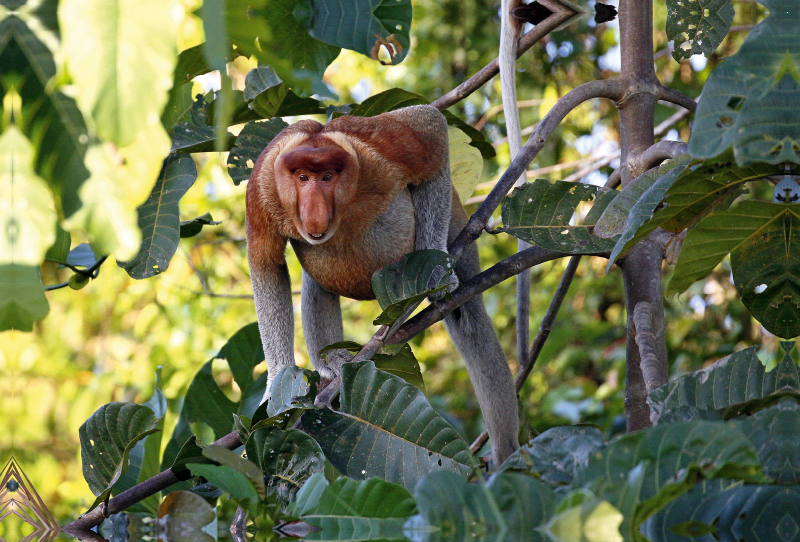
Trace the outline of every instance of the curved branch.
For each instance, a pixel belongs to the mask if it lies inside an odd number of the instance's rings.
[[[430,104],[441,110],[447,109],[470,95],[499,73],[499,59],[495,58],[477,73],[454,89]],[[550,16],[521,37],[518,43],[517,54],[518,58],[544,37],[571,18],[575,13],[563,11]]]
[[[680,106],[694,113],[697,107],[697,102],[681,92],[677,90],[662,86],[657,94],[657,98]]]
[[[449,247],[450,254],[457,258],[467,245],[479,237],[492,214],[511,187],[543,147],[548,138],[568,113],[587,100],[597,98],[620,99],[624,93],[623,83],[618,80],[600,80],[585,83],[572,90],[560,99],[541,121],[520,152],[514,159],[479,208],[470,218],[466,226]]]

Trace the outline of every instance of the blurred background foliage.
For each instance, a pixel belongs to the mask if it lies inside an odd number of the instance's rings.
[[[162,367],[162,388],[170,403],[166,435],[175,423],[181,399],[196,371],[242,326],[255,320],[244,241],[244,185],[234,186],[218,153],[194,154],[200,175],[181,203],[182,220],[208,213],[222,223],[184,241],[165,274],[137,282],[111,261],[102,266],[99,278],[80,291],[65,288],[49,292],[50,313],[31,333],[7,332],[0,336],[0,428],[0,450],[12,452],[59,521],[76,516],[94,500],[80,472],[78,428],[96,408],[110,401],[144,401],[152,394],[156,368]],[[608,435],[623,430],[625,323],[622,286],[616,269],[605,276],[605,260],[585,257],[537,366],[520,395],[532,428],[538,432],[560,423],[593,423]],[[497,55],[499,23],[495,0],[415,0],[410,54],[401,65],[388,67],[345,49],[326,73],[326,81],[343,103],[358,102],[388,88],[401,87],[433,100],[458,85]],[[667,301],[668,343],[673,376],[695,369],[754,343],[773,352],[777,342],[755,323],[736,298],[726,261],[705,283],[697,283],[684,295]],[[586,19],[551,35],[518,61],[518,90],[523,128],[533,126],[559,97],[586,80],[614,76],[620,67],[616,23],[598,26]],[[571,166],[535,174],[538,178],[563,179],[617,151],[618,121],[609,102],[591,101],[570,114],[533,163],[531,169],[575,162]],[[483,427],[466,371],[440,323],[411,343],[421,363],[430,399],[471,441]],[[697,57],[679,65],[667,52],[664,2],[656,2],[655,37],[657,72],[662,82],[695,97],[713,66],[738,49],[745,32],[733,31],[709,60]],[[497,156],[485,164],[482,183],[472,202],[480,199],[508,163],[498,78],[453,108],[453,112],[482,130],[496,146]],[[514,347],[515,297],[513,280],[487,291],[484,297],[514,371],[518,368]],[[549,262],[533,270],[531,329],[535,332],[567,261]],[[376,302],[344,301],[345,339],[366,342],[375,330],[371,323],[380,310]],[[484,235],[478,243],[486,267],[516,251],[515,238]],[[202,24],[195,14],[199,2],[187,0],[180,50],[202,42]],[[759,5],[738,2],[734,29],[744,30],[764,16]],[[240,57],[228,67],[238,89],[255,62]],[[295,298],[297,363],[309,367],[299,324],[299,295]],[[618,163],[616,159],[582,177],[584,182],[602,184]],[[238,394],[225,363],[215,366],[217,380],[233,398]],[[685,117],[665,132],[665,138],[688,140],[688,122]],[[42,273],[48,285],[66,280],[70,272],[47,266]],[[293,284],[299,294],[300,267],[290,253]],[[207,90],[214,77],[204,76],[195,83],[198,91]],[[657,124],[677,110],[659,105]]]

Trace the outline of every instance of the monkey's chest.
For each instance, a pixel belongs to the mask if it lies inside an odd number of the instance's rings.
[[[415,229],[413,207],[409,192],[405,189],[393,202],[386,211],[367,227],[360,230],[348,227],[348,223],[356,222],[364,217],[353,216],[344,221],[334,236],[328,241],[320,245],[310,245],[302,241],[290,240],[304,270],[323,288],[335,294],[359,300],[375,299],[371,284],[372,273],[386,265],[397,262],[404,255],[414,250]]]

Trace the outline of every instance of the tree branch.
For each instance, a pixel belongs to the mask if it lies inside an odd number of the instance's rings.
[[[696,101],[677,90],[668,87],[660,86],[660,89],[656,96],[659,100],[663,100],[680,106],[694,113],[696,111],[697,105]]]

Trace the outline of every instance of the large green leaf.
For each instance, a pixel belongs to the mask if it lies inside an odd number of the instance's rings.
[[[33,323],[42,319],[49,313],[49,305],[44,290],[44,286],[38,266],[7,265],[0,265],[0,331],[10,330],[33,331]]]
[[[428,249],[415,251],[404,256],[396,263],[388,265],[374,273],[372,277],[372,287],[383,311],[374,321],[375,325],[391,325],[408,308],[424,299],[431,294],[453,288],[455,277],[455,261],[448,253],[441,251]]]
[[[500,466],[500,470],[514,469],[525,470],[540,477],[542,481],[555,489],[572,483],[577,472],[587,466],[590,456],[605,446],[602,434],[597,428],[579,426],[563,426],[551,428],[539,435],[515,452]]]
[[[751,347],[726,357],[703,369],[684,375],[653,392],[648,401],[659,417],[659,423],[669,418],[684,417],[685,413],[721,410],[727,416],[750,413],[773,403],[782,397],[790,395],[800,398],[800,369],[787,352],[774,370],[768,371],[756,355],[757,347]]]
[[[399,43],[399,50],[395,50],[397,45],[393,45],[391,64],[398,64],[406,57],[410,46],[409,33],[412,20],[412,0],[299,0],[294,14],[310,35],[322,41],[339,47],[356,51],[377,60],[377,47],[391,36]]]
[[[690,231],[685,240],[668,292],[681,293],[694,282],[707,276],[728,253],[735,253],[734,280],[747,306],[758,313],[753,315],[762,322],[772,332],[784,337],[792,337],[800,333],[784,334],[795,330],[790,320],[794,310],[782,304],[799,298],[797,283],[800,273],[791,253],[794,236],[798,227],[796,220],[800,217],[800,206],[753,201],[744,201],[734,208],[712,212]],[[757,287],[762,284],[768,285],[766,291]],[[781,311],[787,310],[788,314],[779,316]],[[773,308],[768,305],[778,303]]]
[[[244,458],[238,453],[221,446],[215,445],[210,445],[203,448],[202,453],[204,457],[208,458],[221,465],[228,466],[244,475],[252,485],[261,500],[266,497],[266,488],[263,474],[255,462]]]
[[[637,203],[631,208],[625,228],[616,245],[609,261],[609,268],[615,259],[658,227],[677,233],[695,224],[712,211],[726,208],[742,193],[746,182],[760,179],[777,171],[774,166],[762,163],[740,166],[735,165],[731,152],[705,161],[690,162],[684,158],[676,159],[674,166],[670,166],[654,184],[641,195]]]
[[[714,480],[697,486],[691,491],[671,503],[644,524],[642,532],[648,539],[663,542],[694,542],[745,541],[752,542],[795,541],[800,528],[800,487],[771,485],[740,485],[734,481],[720,481]]]
[[[502,230],[529,243],[552,251],[576,254],[585,254],[609,251],[614,247],[615,241],[600,238],[593,234],[595,224],[605,208],[616,196],[618,192],[591,185],[558,181],[554,183],[540,179],[523,185],[514,191],[511,197],[503,201],[502,212],[503,226]],[[582,201],[594,201],[593,207],[580,226],[571,226],[570,222],[577,207]]]
[[[762,2],[771,14],[750,32],[737,53],[713,70],[706,83],[699,101],[689,145],[690,153],[697,158],[711,158],[732,147],[737,164],[743,165],[753,162],[768,162],[774,164],[786,162],[800,163],[800,110],[795,105],[800,102],[800,43],[795,38],[797,28],[798,8],[796,0],[766,0]]]
[[[402,531],[403,522],[415,512],[415,502],[409,491],[399,485],[376,478],[360,481],[347,478],[340,478],[329,484],[322,473],[317,473],[307,481],[297,495],[297,499],[290,511],[292,515],[298,517],[310,525],[322,529],[304,536],[304,540],[346,541],[350,542],[367,541],[380,542],[390,540],[405,540]]]
[[[298,491],[314,473],[321,472],[325,465],[325,457],[319,445],[313,438],[301,431],[294,429],[281,430],[275,426],[257,430],[251,434],[246,444],[247,458],[258,465],[266,482],[266,490],[268,494],[276,493],[284,508],[293,500]]]
[[[464,475],[470,471],[474,463],[467,444],[453,427],[437,414],[419,389],[397,377],[376,369],[371,361],[345,363],[342,368],[341,409],[338,413],[327,409],[307,411],[303,416],[303,429],[319,443],[329,460],[345,475],[358,479],[378,476],[411,489],[419,479],[432,470],[446,469]]]
[[[708,58],[719,45],[727,34],[735,13],[731,0],[667,0],[667,18],[666,29],[668,40],[674,41],[673,57],[678,61],[684,60],[695,54],[703,54]]]
[[[237,469],[227,465],[218,465],[189,463],[188,467],[194,476],[199,476],[205,478],[208,482],[229,494],[241,507],[247,510],[252,514],[256,514],[257,506],[260,501],[258,494],[252,483],[248,477]]]
[[[370,117],[405,107],[416,105],[422,105],[430,103],[425,98],[418,94],[399,88],[393,88],[372,96],[354,107],[349,114],[352,116],[357,116]]]
[[[589,488],[599,497],[608,501],[626,515],[622,528],[623,534],[632,532],[649,516],[703,479],[733,477],[756,482],[765,481],[756,451],[745,435],[740,431],[721,422],[694,421],[661,425],[619,438],[591,458],[588,466],[578,473],[575,485]]]
[[[152,127],[153,122],[157,122],[168,99],[168,92],[172,85],[174,68],[176,63],[176,45],[182,10],[180,2],[173,0],[120,0],[111,3],[101,0],[67,0],[59,3],[59,25],[63,40],[62,49],[75,87],[77,103],[86,116],[94,119],[94,127],[100,138],[121,147],[132,144],[139,134]]]
[[[470,145],[471,140],[464,132],[450,125],[448,130],[451,179],[461,201],[465,202],[473,193],[482,173],[483,167],[483,158],[479,150]]]
[[[260,155],[266,147],[288,124],[277,117],[266,121],[257,121],[246,124],[238,136],[235,144],[228,156],[227,161],[228,172],[236,186],[249,178],[253,168]]]
[[[750,440],[757,450],[765,474],[774,478],[778,483],[800,485],[800,447],[797,442],[800,435],[800,406],[795,398],[791,399],[787,398],[770,408],[757,412],[752,415],[736,420],[736,425]]]
[[[676,167],[685,165],[691,159],[689,155],[681,155],[655,168],[649,170],[632,181],[622,189],[606,207],[596,224],[594,232],[598,237],[610,238],[623,233],[626,229],[626,225],[632,208],[639,202],[645,192],[669,171]],[[635,216],[629,218],[635,221]]]
[[[310,98],[302,98],[296,95],[278,76],[275,71],[266,66],[259,66],[248,73],[245,79],[245,87],[243,97],[245,101],[250,103],[250,107],[261,117],[268,119],[274,116],[290,116],[326,113],[320,101]]]
[[[117,480],[128,467],[130,451],[140,440],[156,431],[158,422],[152,410],[147,406],[130,403],[114,402],[102,406],[89,417],[79,429],[83,475],[93,493],[97,498],[90,508],[94,508],[108,496]]]
[[[340,48],[327,44],[312,37],[300,25],[293,14],[298,0],[226,0],[227,20],[227,31],[232,43],[246,55],[254,55],[264,64],[269,66],[296,92],[303,96],[308,96],[315,93],[321,96],[330,96],[330,91],[322,81],[322,76],[326,68],[339,54]]]
[[[800,233],[800,206],[762,202],[744,202],[731,218],[736,220],[746,213],[755,219],[752,224],[739,223],[741,228],[749,225],[756,229],[731,252],[731,264],[733,280],[744,304],[755,318],[770,332],[780,337],[789,338],[800,335],[800,262],[798,252],[800,245],[795,249]],[[715,235],[713,229],[709,227],[704,233]],[[704,227],[711,216],[697,228]]]
[[[138,255],[129,262],[118,262],[119,266],[125,269],[133,279],[142,279],[152,277],[165,271],[177,249],[180,238],[180,216],[179,201],[194,183],[197,174],[194,162],[189,155],[168,157],[165,162],[156,184],[146,202],[139,207],[138,223],[142,233],[142,244]]]
[[[35,173],[34,168],[35,148],[22,132],[12,123],[0,135],[0,265],[7,264],[25,266],[36,266],[40,264],[48,250],[56,240],[56,216],[53,196],[44,180]]]
[[[502,542],[510,540],[522,540],[533,542],[544,542],[549,538],[537,529],[552,515],[556,498],[551,489],[533,477],[522,473],[504,472],[496,474],[488,484],[469,484],[462,478],[450,472],[438,471],[427,475],[416,487],[414,493],[420,513],[409,519],[403,528],[407,537],[415,542],[458,542],[469,540],[484,542]]]

